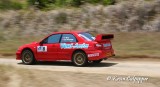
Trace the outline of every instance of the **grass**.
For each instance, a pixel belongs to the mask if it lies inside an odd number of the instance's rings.
[[[95,4],[109,5],[113,5],[115,2],[115,0],[0,0],[0,10],[16,10],[27,9],[31,7],[36,7],[40,9],[47,10],[52,10],[56,8],[60,8],[73,7],[80,7],[80,6],[85,4],[88,3],[93,4],[97,5]]]
[[[15,55],[16,52],[19,47],[25,44],[26,44],[36,41],[38,42],[39,41],[43,38],[45,38],[43,36],[41,37],[27,37],[19,38],[15,37],[17,38],[12,38],[8,40],[3,41],[5,42],[0,42],[0,44],[2,44],[4,45],[0,47],[0,54],[3,56],[10,56]]]
[[[19,10],[24,8],[26,4],[26,2],[25,4],[23,0],[22,1],[18,0],[1,0],[0,3],[0,10]]]
[[[115,50],[117,57],[160,57],[160,39],[157,39],[160,37],[160,33],[159,32],[155,33],[157,32],[140,33],[136,32],[138,33],[115,33],[115,37],[113,41],[113,46]]]
[[[158,32],[139,33],[132,32],[128,33],[129,32],[124,33],[120,32],[122,33],[114,33],[115,37],[112,41],[113,47],[115,51],[116,57],[125,57],[123,58],[132,57],[160,57],[160,39],[157,39],[160,37],[160,33]],[[0,54],[2,54],[4,56],[8,56],[15,55],[15,53],[19,46],[29,43],[33,42],[34,41],[39,41],[45,37],[43,36],[39,37],[33,37],[19,38],[15,38],[8,40],[5,41],[0,43],[0,44],[4,45],[0,47]],[[31,38],[33,39],[30,39]]]

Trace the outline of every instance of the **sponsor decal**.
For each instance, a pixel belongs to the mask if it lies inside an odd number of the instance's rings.
[[[92,54],[88,54],[88,57],[92,57],[99,56],[99,53],[96,53]]]
[[[84,44],[86,43],[81,44],[75,43],[77,44],[70,43],[72,44],[62,43],[60,45],[61,49],[70,49],[74,48],[72,49],[77,48],[88,48],[89,46],[89,44]]]
[[[71,41],[71,43],[74,39],[68,37],[64,37],[63,36],[62,41]]]
[[[103,47],[108,47],[112,45],[109,43],[105,43],[107,44],[103,44]]]
[[[37,52],[47,52],[47,46],[37,46]]]

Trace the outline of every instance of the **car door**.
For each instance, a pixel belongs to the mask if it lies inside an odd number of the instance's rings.
[[[38,46],[37,47],[37,54],[39,59],[48,61],[57,60],[58,58],[58,53],[57,55],[58,51],[59,47],[60,49],[60,45],[59,41],[60,43],[61,34],[55,34],[51,35],[42,41],[40,45]]]
[[[76,37],[72,34],[62,34],[62,37],[60,41],[60,49],[58,51],[58,58],[61,60],[70,60],[72,53],[74,49],[74,48],[71,47],[77,43],[77,41]]]

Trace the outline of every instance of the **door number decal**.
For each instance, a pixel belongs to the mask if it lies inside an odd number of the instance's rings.
[[[47,52],[47,46],[37,46],[37,52]]]

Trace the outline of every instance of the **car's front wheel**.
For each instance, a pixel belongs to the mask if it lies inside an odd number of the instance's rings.
[[[76,52],[73,54],[72,61],[76,66],[85,66],[88,62],[88,60],[86,54],[83,52],[80,51]]]
[[[32,51],[28,50],[24,50],[22,53],[21,59],[22,57],[22,62],[27,65],[30,65],[35,63],[34,53],[33,55]]]

